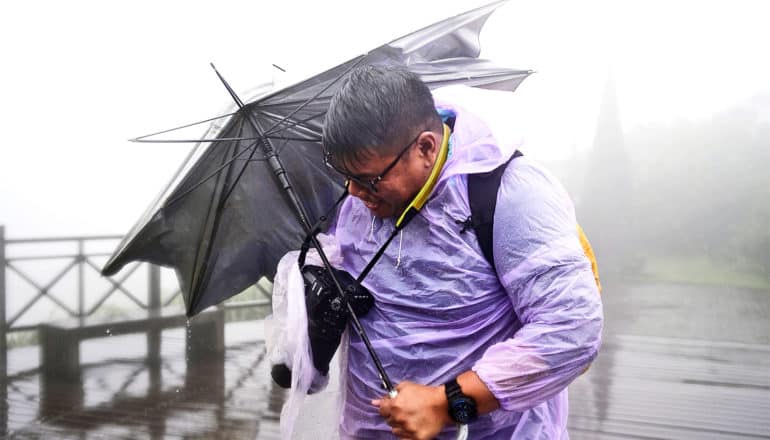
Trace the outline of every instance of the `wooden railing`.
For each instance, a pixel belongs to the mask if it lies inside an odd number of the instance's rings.
[[[165,366],[161,352],[161,332],[166,328],[186,326],[184,355],[186,366],[185,381],[196,381],[202,373],[207,381],[222,385],[206,389],[216,399],[222,400],[232,392],[225,389],[224,371],[225,359],[225,320],[257,319],[270,309],[270,287],[257,282],[257,299],[226,301],[215,309],[203,312],[193,320],[187,321],[183,307],[168,307],[182,295],[177,284],[162,286],[161,268],[147,263],[130,264],[113,277],[101,277],[99,260],[111,256],[110,252],[97,251],[95,245],[102,241],[102,248],[123,238],[117,235],[6,239],[4,226],[0,225],[0,438],[8,433],[9,422],[8,389],[17,390],[16,383],[31,374],[40,375],[40,417],[51,419],[61,418],[60,410],[85,412],[89,417],[102,414],[105,410],[101,406],[89,411],[83,400],[82,378],[90,364],[81,364],[79,343],[85,339],[142,332],[146,335],[147,355],[138,361],[138,371],[148,371],[154,391],[144,397],[127,400],[119,391],[110,401],[119,409],[126,401],[132,405],[154,402],[164,394],[160,390],[160,372]],[[8,372],[8,334],[23,331],[35,331],[40,351],[39,365],[30,369]],[[125,318],[104,321],[104,313],[98,313],[109,299],[119,295],[130,302]],[[66,318],[54,321],[37,319],[34,306],[44,299],[50,300],[56,310],[63,311]],[[68,300],[63,300],[52,294],[52,288],[74,290],[71,284],[64,286],[65,276],[70,283],[73,272],[76,295],[67,295]],[[14,304],[12,317],[7,315],[8,295],[19,301],[21,291],[29,292],[28,286],[33,292],[26,296],[18,307]],[[136,277],[125,283],[133,275],[146,269],[146,289],[136,285]],[[254,308],[255,313],[226,313],[231,309]],[[49,249],[62,245],[67,250],[53,254]],[[93,270],[105,282],[93,283]],[[249,373],[261,363],[264,351]],[[44,262],[54,261],[56,270]],[[71,396],[72,400],[62,400],[62,396]],[[9,289],[9,275],[14,285]],[[135,375],[123,387],[128,387]]]
[[[148,318],[157,317],[181,295],[178,285],[175,281],[173,287],[166,286],[166,297],[162,298],[161,268],[147,263],[133,263],[114,276],[102,278],[108,282],[108,287],[98,294],[97,299],[86,304],[86,276],[88,271],[94,271],[99,275],[101,268],[96,259],[109,257],[112,253],[89,250],[95,242],[117,242],[123,237],[116,235],[6,239],[4,226],[0,226],[0,357],[0,367],[4,367],[7,344],[7,334],[15,332],[37,330],[43,322],[19,324],[32,308],[43,299],[49,299],[56,308],[64,312],[77,325],[89,325],[87,319],[97,313],[107,300],[118,294],[126,298],[136,307],[135,311],[142,314],[145,310]],[[33,294],[9,317],[7,313],[7,275],[12,273],[33,289]],[[66,262],[48,281],[40,281],[32,271],[22,268],[19,263],[46,260]],[[75,288],[77,293],[75,303],[63,301],[50,293],[52,289],[74,270],[76,274]],[[254,300],[229,301],[220,306],[224,310],[248,307],[265,307],[270,305],[270,290],[257,283],[256,288],[261,297]],[[37,247],[43,249],[62,244],[72,250],[56,253],[25,255],[9,255],[8,248]],[[146,295],[131,289],[126,285],[126,280],[142,268],[147,272]],[[89,291],[91,297],[95,292]],[[137,318],[134,312],[132,319]]]
[[[34,305],[44,298],[50,300],[58,309],[62,310],[71,318],[84,319],[93,315],[113,295],[122,295],[129,300],[140,310],[146,310],[149,314],[169,306],[181,293],[177,285],[173,286],[173,293],[162,299],[161,273],[159,266],[143,263],[135,263],[126,267],[118,275],[103,278],[109,283],[109,288],[102,292],[91,306],[86,304],[86,272],[91,270],[100,273],[100,265],[95,262],[95,258],[111,256],[109,252],[87,252],[87,244],[95,242],[113,241],[117,243],[122,237],[118,235],[86,236],[43,238],[7,239],[4,233],[4,227],[0,225],[0,330],[4,335],[11,332],[36,329],[37,323],[30,325],[17,325]],[[6,312],[7,282],[6,271],[13,273],[34,289],[34,295],[9,318]],[[68,261],[48,282],[41,282],[32,274],[18,266],[17,262],[31,260],[40,261],[49,260]],[[9,256],[7,251],[8,247],[18,247],[34,245],[44,246],[63,243],[73,245],[73,251],[64,253],[28,256]],[[73,270],[77,272],[76,288],[77,292],[77,304],[69,304],[50,294],[52,288]],[[131,291],[125,284],[126,280],[143,267],[147,269],[147,285],[146,300],[141,295]],[[258,283],[256,287],[262,298],[250,301],[235,301],[227,302],[222,306],[228,309],[235,308],[264,306],[270,303],[270,292]]]
[[[3,333],[35,329],[38,323],[23,325],[17,324],[29,311],[35,305],[44,298],[48,299],[59,309],[63,311],[71,318],[84,319],[95,314],[109,298],[116,294],[122,295],[130,300],[138,309],[148,311],[169,305],[180,293],[178,287],[165,301],[161,297],[161,283],[160,268],[154,265],[135,263],[126,268],[116,276],[103,278],[109,283],[109,288],[101,293],[92,305],[86,306],[86,272],[92,270],[99,274],[101,268],[93,259],[110,256],[108,252],[87,252],[87,244],[102,241],[118,241],[122,236],[116,235],[61,237],[47,238],[5,239],[4,228],[0,225],[0,321]],[[6,271],[13,273],[34,289],[34,294],[9,318],[6,313]],[[35,275],[16,264],[23,261],[45,261],[46,259],[67,262],[50,280],[41,282]],[[66,244],[73,245],[73,251],[63,253],[26,256],[9,256],[7,249],[11,247],[34,246],[45,247],[54,244]],[[76,270],[76,304],[71,304],[61,300],[51,294],[51,290],[66,276]],[[147,269],[147,292],[146,299],[142,299],[139,294],[130,290],[125,284],[126,280],[144,265]]]

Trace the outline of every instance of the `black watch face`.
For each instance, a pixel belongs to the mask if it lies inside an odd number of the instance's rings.
[[[477,411],[475,403],[470,398],[461,397],[451,402],[451,415],[455,421],[461,424],[466,424],[472,421],[476,418]]]

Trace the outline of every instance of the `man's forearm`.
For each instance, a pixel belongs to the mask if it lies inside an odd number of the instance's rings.
[[[467,371],[457,376],[457,381],[463,393],[472,398],[476,402],[478,414],[484,414],[495,410],[500,407],[499,402],[488,388],[475,372],[471,371]]]

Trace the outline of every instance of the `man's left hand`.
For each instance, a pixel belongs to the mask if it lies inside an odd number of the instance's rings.
[[[396,388],[398,394],[395,398],[385,397],[372,401],[392,429],[393,434],[402,439],[433,439],[444,427],[452,422],[448,412],[448,405],[443,386],[434,387],[421,385],[406,381],[399,384]]]

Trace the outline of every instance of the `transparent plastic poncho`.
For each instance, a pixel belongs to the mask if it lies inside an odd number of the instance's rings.
[[[408,381],[437,386],[470,369],[476,372],[502,406],[470,424],[470,438],[515,438],[566,439],[567,385],[586,369],[599,350],[603,318],[601,303],[591,269],[579,242],[573,203],[557,180],[526,156],[526,148],[511,135],[515,129],[498,118],[509,110],[499,93],[452,86],[434,91],[438,109],[456,115],[449,158],[428,203],[388,248],[364,283],[375,297],[375,306],[361,321],[393,382]],[[341,373],[341,412],[339,419],[341,438],[391,438],[390,429],[370,401],[384,395],[375,369],[359,336],[350,332]],[[350,197],[342,204],[332,233],[340,247],[342,268],[357,276],[394,229],[393,219],[375,219],[361,201]],[[497,274],[484,258],[473,230],[461,225],[469,215],[466,174],[490,171],[507,160],[517,147],[523,149],[525,156],[514,160],[503,175],[495,214],[494,247]],[[498,123],[493,130],[480,117],[496,115]],[[446,427],[439,438],[454,438],[454,427]]]

